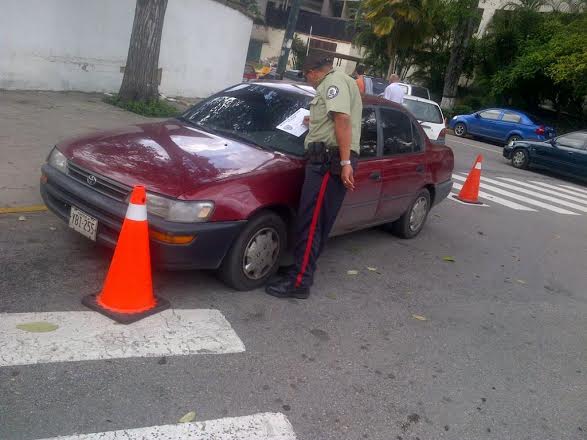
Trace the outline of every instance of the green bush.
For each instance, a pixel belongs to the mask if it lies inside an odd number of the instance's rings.
[[[140,101],[121,101],[116,94],[112,96],[104,98],[104,102],[144,116],[155,117],[172,117],[176,116],[181,112],[176,107],[164,101],[158,100],[144,102]]]
[[[444,115],[449,121],[453,117],[457,115],[469,114],[473,112],[473,110],[470,106],[461,104],[457,105],[455,105],[455,107],[451,110],[446,109],[442,109]]]

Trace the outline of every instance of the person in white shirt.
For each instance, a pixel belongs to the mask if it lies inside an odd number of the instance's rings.
[[[391,84],[387,86],[384,93],[384,98],[391,101],[395,102],[399,104],[403,104],[405,92],[403,88],[398,83],[400,79],[397,74],[392,74],[389,79]]]

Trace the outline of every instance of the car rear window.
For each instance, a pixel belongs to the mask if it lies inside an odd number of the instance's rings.
[[[439,124],[444,123],[443,117],[440,109],[437,105],[425,102],[422,102],[411,99],[404,99],[404,106],[420,121],[435,123]]]
[[[183,119],[193,124],[218,135],[241,140],[247,140],[269,150],[276,150],[300,156],[304,154],[304,143],[305,135],[298,137],[275,128],[287,118],[301,108],[308,108],[312,97],[306,94],[289,91],[284,89],[256,84],[249,85],[241,84],[218,94],[200,103],[184,114]]]

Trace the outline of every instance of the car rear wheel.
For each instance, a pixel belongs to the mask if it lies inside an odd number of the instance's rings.
[[[454,130],[455,135],[459,137],[462,137],[466,135],[467,131],[466,127],[464,123],[463,123],[460,122],[456,124]]]
[[[517,135],[513,135],[508,138],[507,143],[508,145],[513,142],[516,142],[522,140],[521,136]]]
[[[527,151],[523,149],[519,148],[513,151],[511,160],[512,164],[515,168],[521,169],[525,169],[528,167],[529,157]]]
[[[287,235],[285,222],[280,216],[271,212],[262,212],[251,219],[234,243],[231,249],[224,259],[219,272],[220,277],[226,284],[235,289],[243,291],[255,289],[265,285],[268,279],[277,271],[281,255],[286,246]]]
[[[392,233],[406,239],[413,238],[419,234],[423,227],[430,209],[431,201],[430,192],[426,189],[422,189],[408,209],[400,218],[392,224]]]

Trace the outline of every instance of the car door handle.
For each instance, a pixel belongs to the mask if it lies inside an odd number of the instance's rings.
[[[421,173],[425,172],[424,171],[424,165],[422,164],[420,164],[416,166],[416,172]]]
[[[380,181],[381,179],[381,173],[378,171],[374,171],[369,175],[369,179],[376,181]]]

